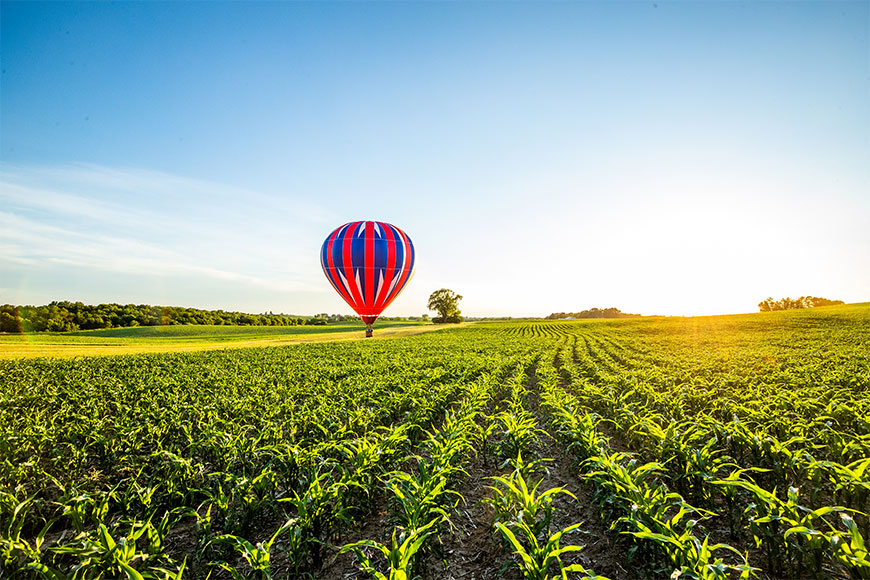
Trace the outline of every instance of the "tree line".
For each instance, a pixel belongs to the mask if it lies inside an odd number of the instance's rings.
[[[622,313],[618,308],[611,307],[603,309],[595,308],[578,312],[568,313],[563,312],[553,313],[547,316],[546,319],[590,318],[622,318],[641,317],[641,314]]]
[[[52,332],[149,326],[193,324],[198,325],[281,326],[290,326],[312,324],[325,324],[357,319],[353,316],[320,314],[314,317],[303,317],[272,313],[252,314],[219,310],[204,310],[193,308],[109,303],[89,306],[81,302],[53,301],[47,305],[37,306],[21,306],[6,304],[0,306],[0,332],[16,333],[48,331]]]
[[[824,298],[809,296],[802,296],[795,299],[788,297],[777,300],[769,297],[758,304],[760,311],[765,312],[795,309],[809,308],[833,305],[844,304],[843,300],[832,300]]]

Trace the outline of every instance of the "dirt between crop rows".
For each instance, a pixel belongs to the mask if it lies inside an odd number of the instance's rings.
[[[555,510],[553,529],[558,530],[581,521],[580,535],[574,535],[573,543],[584,546],[580,552],[566,555],[563,561],[567,565],[578,561],[588,570],[615,580],[636,580],[639,575],[633,572],[627,562],[627,542],[618,542],[618,536],[611,531],[607,522],[602,519],[597,505],[593,502],[591,485],[580,474],[576,460],[564,450],[559,443],[545,433],[539,439],[539,456],[554,459],[548,465],[551,480],[544,480],[548,487],[562,487],[574,494],[577,500],[560,493],[554,502]],[[535,376],[531,380],[528,408],[542,428],[547,422],[541,414]]]
[[[483,500],[492,494],[490,476],[510,474],[511,467],[500,468],[491,460],[486,462],[476,456],[466,471],[470,474],[457,490],[464,498],[455,514],[451,516],[455,529],[442,534],[440,546],[437,542],[423,560],[422,576],[428,579],[451,580],[519,580],[523,576],[515,566],[505,567],[512,559],[512,553],[502,545],[502,540],[493,526],[494,512]],[[563,537],[562,546],[573,544],[584,546],[583,551],[565,554],[564,564],[580,563],[589,570],[616,580],[633,580],[637,577],[624,567],[626,556],[624,547],[616,544],[611,533],[591,501],[591,492],[581,482],[571,458],[565,455],[554,442],[544,439],[538,446],[538,455],[555,460],[547,463],[549,472],[538,492],[554,487],[562,487],[574,494],[577,500],[565,494],[559,494],[554,502],[553,532],[581,521],[583,530]],[[374,513],[361,523],[358,530],[341,537],[341,544],[350,543],[363,539],[372,539],[388,544],[394,526],[382,496]],[[352,553],[333,556],[315,576],[319,580],[344,580],[370,578],[359,569]],[[381,554],[372,554],[372,561],[383,565]]]
[[[511,466],[500,466],[501,460],[474,455],[466,469],[468,476],[457,489],[464,499],[451,517],[455,529],[441,533],[440,543],[436,541],[423,559],[422,578],[444,580],[520,580],[523,576],[516,566],[509,565],[514,557],[494,527],[494,510],[483,501],[492,495],[493,476],[510,474]],[[551,530],[555,532],[582,521],[581,529],[562,538],[561,546],[578,545],[583,547],[582,551],[566,553],[562,558],[565,565],[580,563],[588,570],[615,580],[635,580],[639,576],[625,566],[627,542],[619,542],[592,502],[591,486],[584,484],[575,461],[557,442],[542,432],[529,457],[552,459],[546,463],[547,471],[538,493],[560,486],[574,495],[556,494]],[[342,544],[371,538],[388,545],[394,525],[381,494],[373,514],[361,522],[359,529],[340,538]],[[359,568],[352,553],[332,556],[326,565],[314,577],[319,580],[344,580],[368,578]],[[533,379],[528,408],[542,428],[545,424],[539,413],[537,395]],[[370,552],[373,562],[384,563],[381,555]],[[550,573],[558,573],[555,566]]]

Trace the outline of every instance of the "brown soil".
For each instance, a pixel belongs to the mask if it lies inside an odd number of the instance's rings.
[[[592,499],[592,488],[580,474],[576,460],[565,451],[564,447],[548,435],[544,435],[539,442],[539,455],[555,460],[547,463],[550,477],[542,483],[541,491],[552,487],[562,487],[576,496],[577,500],[560,493],[554,502],[555,512],[552,526],[554,530],[562,529],[577,522],[583,522],[579,533],[563,538],[562,546],[574,543],[585,547],[582,551],[568,554],[563,559],[565,564],[580,563],[588,570],[615,580],[636,580],[637,576],[627,563],[627,543],[618,541],[618,536],[611,531],[608,523],[603,520],[597,507]],[[539,409],[539,400],[533,376],[528,407],[540,426],[545,426],[546,422]]]

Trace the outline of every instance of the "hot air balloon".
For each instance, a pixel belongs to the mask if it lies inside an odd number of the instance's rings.
[[[321,262],[325,275],[334,288],[362,319],[366,326],[366,336],[371,338],[373,324],[383,311],[401,292],[413,274],[415,253],[411,240],[402,230],[388,223],[373,221],[354,221],[339,227],[328,236],[321,249]]]

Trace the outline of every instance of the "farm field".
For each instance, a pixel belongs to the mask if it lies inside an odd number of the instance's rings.
[[[326,326],[258,326],[200,325],[150,326],[54,333],[50,332],[0,335],[0,358],[44,357],[65,358],[85,356],[192,351],[263,346],[279,346],[307,342],[357,339],[366,327],[360,323],[337,323]],[[428,323],[400,321],[380,321],[374,338],[396,337],[440,329]]]
[[[380,341],[353,340],[260,348],[138,354],[70,360],[39,358],[0,361],[0,577],[31,578],[421,578],[447,579],[646,578],[869,579],[870,567],[870,303],[794,311],[700,318],[492,322]]]

